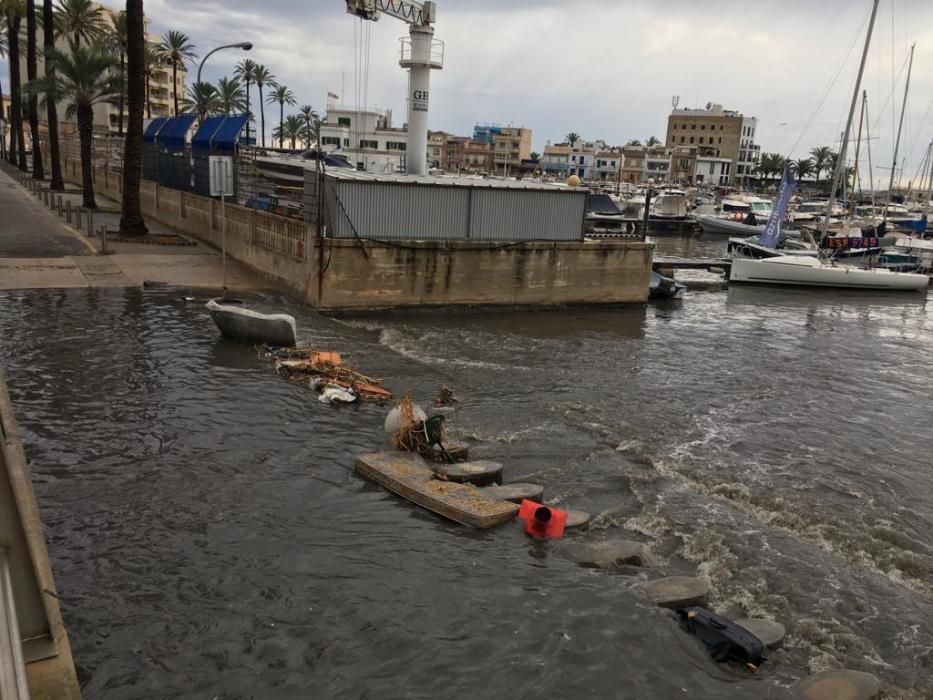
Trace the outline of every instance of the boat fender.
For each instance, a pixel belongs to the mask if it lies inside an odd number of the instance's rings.
[[[567,512],[545,506],[525,498],[521,504],[518,518],[525,521],[525,533],[533,537],[546,538],[563,538],[567,520]]]
[[[699,639],[705,644],[714,660],[718,662],[733,660],[743,663],[753,670],[757,669],[764,660],[763,653],[764,646],[761,640],[744,628],[727,619],[701,607],[689,607],[678,610],[678,614],[686,631]]]

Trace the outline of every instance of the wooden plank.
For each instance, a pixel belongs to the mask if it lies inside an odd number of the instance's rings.
[[[396,494],[424,508],[461,524],[480,529],[486,529],[512,520],[517,514],[519,509],[517,505],[489,497],[475,486],[444,481],[435,479],[432,471],[423,458],[416,454],[399,452],[359,454],[355,460],[355,467],[358,472]]]

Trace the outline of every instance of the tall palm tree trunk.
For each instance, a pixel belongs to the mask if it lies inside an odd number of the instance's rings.
[[[151,119],[151,110],[150,87],[150,77],[147,69],[145,79],[145,95],[147,114],[147,118]]]
[[[146,235],[148,231],[141,211],[140,194],[143,142],[143,118],[145,95],[145,39],[143,9],[143,0],[126,0],[127,47],[127,66],[126,79],[128,110],[128,120],[124,148],[122,200],[122,211],[119,228],[121,235]]]
[[[124,99],[127,88],[127,78],[126,73],[127,69],[126,62],[126,56],[121,49],[120,56],[120,84],[118,98],[118,136],[124,135],[124,110],[125,106]]]
[[[6,115],[2,111],[2,106],[4,103],[3,98],[2,83],[2,79],[0,79],[0,121],[6,121]],[[3,134],[0,132],[0,157],[6,160],[6,143],[3,138]]]
[[[21,23],[21,17],[7,17],[8,40],[8,59],[10,71],[10,84],[11,114],[10,118],[11,132],[10,162],[23,171],[28,170],[25,152],[25,142],[22,117],[22,96],[20,70],[19,31]]]
[[[250,132],[251,111],[250,102],[250,81],[246,79],[245,83],[246,99],[246,111],[247,115],[246,130],[246,140],[248,144]]]
[[[46,108],[49,138],[49,150],[51,165],[51,172],[50,189],[57,191],[64,190],[64,184],[61,163],[59,136],[59,124],[56,104],[54,100],[48,100]],[[54,48],[54,25],[53,0],[43,0],[43,25],[44,45],[45,51]],[[46,64],[46,73],[50,72],[48,64]]]
[[[172,74],[173,76],[173,88],[174,110],[174,114],[178,116],[179,104],[177,92],[177,62],[172,60],[173,68]]]
[[[90,209],[97,209],[96,205],[92,172],[93,109],[92,105],[79,105],[76,110],[77,123],[80,147],[81,172],[82,172],[83,207]]]
[[[284,126],[283,128],[284,120],[284,102],[280,102],[280,149],[284,149]]]
[[[261,144],[262,148],[265,148],[265,135],[264,112],[264,102],[263,97],[262,86],[260,85],[258,86],[259,94],[259,98],[261,114]]]
[[[30,93],[28,100],[28,118],[32,144],[32,158],[33,178],[38,179],[44,179],[44,167],[40,142],[38,118],[38,96],[34,93]],[[34,81],[37,77],[37,40],[36,33],[37,29],[35,0],[26,0],[27,47],[27,81]]]

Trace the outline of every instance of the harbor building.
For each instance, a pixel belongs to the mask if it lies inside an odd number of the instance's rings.
[[[174,113],[174,105],[172,75],[172,64],[165,62],[150,67],[147,104],[144,114],[146,118],[168,117]],[[94,125],[96,133],[120,133],[119,103],[115,100],[98,102],[94,106]],[[92,5],[101,10],[107,33],[112,31],[122,10],[109,8],[99,4]],[[176,87],[179,103],[185,95],[187,71],[185,65],[178,65]],[[21,47],[20,69],[25,83],[26,69],[25,49],[27,38],[27,32],[23,21],[20,35]],[[150,21],[147,15],[144,20],[148,45],[154,49],[161,46],[161,37],[149,31]],[[65,118],[65,105],[60,105],[58,112],[63,131],[67,131],[69,121],[73,127],[75,120]],[[56,40],[56,48],[60,51],[69,51],[69,37],[59,36]],[[47,133],[47,126],[45,122],[45,110],[39,109],[40,131]],[[128,106],[124,100],[123,111],[123,129],[125,133],[128,117]],[[38,74],[41,78],[44,74],[44,60],[38,60]],[[119,74],[119,68],[115,67],[111,72],[116,78]],[[41,28],[37,40],[41,47],[42,41]]]
[[[621,148],[615,147],[611,148],[604,148],[597,151],[595,155],[596,162],[595,171],[595,179],[602,181],[616,181],[620,176],[620,171],[622,159],[622,153]]]
[[[492,144],[477,141],[465,136],[459,136],[440,131],[429,132],[428,141],[428,167],[439,169],[449,173],[473,173],[492,172]]]
[[[491,145],[493,156],[493,167],[496,174],[507,175],[511,172],[516,172],[521,169],[522,161],[530,159],[532,134],[532,130],[524,127],[507,127],[496,124],[486,123],[479,123],[474,126],[473,140]]]
[[[579,176],[581,180],[598,179],[597,170],[597,153],[605,149],[605,145],[602,141],[594,142],[579,141],[571,146],[568,142],[545,146],[541,162],[541,168],[545,173],[559,177]]]
[[[682,156],[675,158],[672,173],[675,181],[688,180],[695,181],[698,168],[696,161],[699,157],[728,159],[731,163],[729,170],[729,184],[740,184],[750,177],[754,176],[760,153],[760,146],[755,143],[757,119],[732,110],[725,110],[721,104],[708,103],[704,109],[675,109],[669,114],[666,141],[667,149],[681,148],[695,151],[691,156]],[[682,161],[694,161],[687,164],[681,168]]]
[[[407,129],[392,126],[392,110],[366,109],[349,106],[330,107],[321,123],[321,146],[326,152],[345,156],[358,170],[385,174],[406,171]],[[446,146],[441,149],[439,142],[432,144],[429,140],[428,155],[429,161],[433,160],[432,149],[437,148],[438,158],[445,158]]]

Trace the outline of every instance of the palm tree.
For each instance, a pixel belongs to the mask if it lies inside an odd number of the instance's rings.
[[[193,113],[198,115],[199,120],[203,121],[206,116],[216,114],[219,110],[219,100],[216,87],[207,82],[199,82],[188,86],[187,91],[181,102],[184,113]]]
[[[25,12],[25,5],[19,0],[0,0],[0,9],[4,15],[7,34],[8,60],[10,75],[10,146],[8,154],[9,162],[23,171],[28,171],[25,153],[25,140],[22,121],[22,90],[20,68],[19,38],[21,22]]]
[[[303,133],[306,143],[306,147],[310,149],[311,145],[311,139],[315,132],[314,126],[319,120],[319,116],[311,105],[305,105],[299,108],[299,114],[304,119],[305,125]]]
[[[832,152],[829,146],[814,147],[810,152],[812,158],[814,171],[816,179],[818,185],[821,172],[826,169],[827,162]]]
[[[234,76],[242,82],[245,88],[246,104],[246,111],[248,118],[246,125],[246,139],[249,140],[250,128],[250,123],[252,120],[250,96],[250,88],[254,80],[254,75],[257,64],[250,59],[242,59],[235,68],[234,72]]]
[[[41,152],[38,123],[38,98],[34,95],[29,95],[27,103],[28,117],[32,146],[32,157],[33,179],[44,179],[44,167]],[[37,29],[35,0],[26,0],[27,54],[26,68],[28,81],[36,80],[37,75]]]
[[[537,152],[532,151],[529,156],[530,160],[535,161],[536,161],[540,158],[540,154]]]
[[[94,106],[112,99],[117,87],[110,72],[113,66],[112,56],[105,46],[98,44],[81,46],[72,38],[66,51],[53,49],[46,52],[47,65],[52,64],[54,70],[28,86],[29,90],[44,95],[44,99],[66,103],[66,117],[76,116],[80,146],[80,154],[82,174],[83,206],[90,209],[96,208],[92,175],[92,150]]]
[[[107,26],[102,9],[91,0],[59,0],[59,5],[54,15],[54,20],[56,38],[62,37],[73,38],[77,46],[83,41],[90,43],[104,36],[107,30]]]
[[[125,94],[126,90],[126,64],[127,42],[127,21],[126,12],[121,12],[114,17],[113,28],[106,33],[104,39],[113,52],[119,57],[118,81],[119,91],[117,96],[118,116],[118,135],[123,136]]]
[[[145,87],[147,118],[152,118],[150,92],[150,81],[156,78],[156,75],[163,62],[163,55],[159,48],[147,43],[145,54]]]
[[[126,40],[126,79],[120,83],[126,82],[128,115],[128,121],[124,147],[124,155],[122,179],[122,203],[119,230],[121,235],[146,235],[148,231],[141,211],[140,186],[142,173],[143,123],[145,100],[145,76],[147,43],[144,24],[143,0],[126,0],[126,11],[122,14]]]
[[[661,144],[660,140],[655,137],[656,136],[652,136],[647,140],[646,145],[647,147],[651,147],[656,146]]]
[[[285,139],[289,139],[292,151],[296,149],[296,141],[301,138],[306,127],[304,122],[300,116],[296,115],[289,115],[285,120],[283,124],[275,130],[274,135],[280,139],[280,143]]]
[[[59,124],[57,106],[54,100],[46,100],[46,112],[49,136],[49,152],[51,164],[51,170],[50,189],[54,191],[64,191],[64,183],[61,165],[61,161],[59,137]],[[46,54],[55,47],[55,34],[53,0],[43,0],[43,49]],[[53,73],[53,63],[43,58],[45,65],[45,74]]]
[[[791,166],[799,182],[805,177],[809,175],[813,172],[814,166],[813,162],[809,157],[792,162]]]
[[[642,146],[642,144],[640,140],[636,139],[633,139],[629,141],[624,145],[631,147],[638,147]]]
[[[579,134],[575,132],[568,132],[564,137],[565,140],[572,148],[576,143],[581,138]]]
[[[171,63],[173,68],[172,73],[174,109],[174,114],[179,114],[179,97],[177,93],[177,72],[180,65],[184,69],[185,63],[196,58],[195,47],[187,35],[180,31],[172,30],[163,35],[161,49],[166,61]]]
[[[264,66],[258,63],[253,70],[253,81],[257,86],[259,93],[259,102],[261,115],[261,146],[265,149],[265,134],[264,113],[263,90],[264,85],[275,86],[275,76]]]
[[[279,134],[280,148],[284,148],[283,138],[284,106],[287,104],[293,106],[297,103],[294,95],[291,90],[284,85],[277,84],[267,99],[268,104],[279,104],[280,108],[280,115]]]
[[[0,59],[6,58],[8,51],[7,35],[5,25],[5,15],[0,12]],[[2,108],[3,102],[2,79],[0,79],[0,119],[6,121],[6,114],[4,114]],[[2,132],[0,132],[0,154],[6,159],[6,144],[3,138]]]
[[[246,110],[245,101],[245,92],[239,80],[235,78],[231,79],[224,77],[218,81],[216,90],[218,103],[217,110],[220,114],[229,115],[235,113],[241,113]]]

